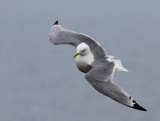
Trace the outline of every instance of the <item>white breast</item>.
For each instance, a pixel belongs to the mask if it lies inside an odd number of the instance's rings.
[[[76,65],[80,71],[85,72],[83,73],[87,73],[91,68],[91,65],[94,60],[93,54],[91,53],[87,54],[86,56],[82,56],[80,55],[75,58]]]

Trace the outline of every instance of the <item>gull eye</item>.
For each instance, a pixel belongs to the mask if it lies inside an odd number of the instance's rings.
[[[84,50],[81,51],[84,52],[85,52],[85,48]]]

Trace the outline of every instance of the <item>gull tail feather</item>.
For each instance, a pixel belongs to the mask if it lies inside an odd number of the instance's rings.
[[[125,68],[124,68],[120,59],[116,59],[118,60],[115,60],[115,70],[119,71],[128,72],[130,72]]]

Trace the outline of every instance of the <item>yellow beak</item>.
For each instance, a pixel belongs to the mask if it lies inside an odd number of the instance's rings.
[[[73,57],[74,58],[75,58],[81,53],[78,53],[76,52]]]

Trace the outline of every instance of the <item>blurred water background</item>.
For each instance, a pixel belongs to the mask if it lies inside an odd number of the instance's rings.
[[[124,0],[67,0],[19,0],[1,0],[0,5],[0,121],[86,121],[160,121],[160,98],[159,94],[160,90],[160,72],[159,68],[160,56],[160,0],[136,0],[132,1]],[[55,20],[59,20],[60,24],[65,28],[84,33],[96,39],[107,51],[107,53],[121,59],[124,65],[130,72],[128,73],[117,72],[114,77],[114,81],[125,89],[137,102],[148,110],[147,112],[138,111],[124,106],[102,95],[93,89],[91,85],[86,81],[83,74],[79,72],[75,65],[73,58],[74,48],[70,46],[55,46],[50,43],[48,39],[48,32]]]

